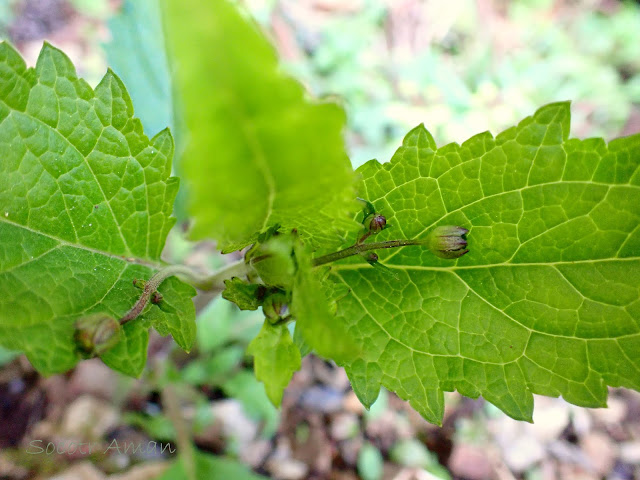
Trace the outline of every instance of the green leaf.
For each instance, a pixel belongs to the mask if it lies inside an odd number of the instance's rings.
[[[338,232],[357,226],[349,218],[349,212],[356,209],[354,198],[353,173],[344,148],[342,133],[345,123],[344,111],[335,104],[311,102],[300,84],[280,71],[274,50],[254,23],[247,19],[229,1],[201,2],[194,0],[179,2],[165,2],[168,43],[175,59],[176,82],[184,109],[189,138],[182,162],[189,188],[191,213],[195,220],[192,235],[196,238],[215,238],[224,252],[236,250],[254,242],[258,233],[279,223],[285,229],[297,228],[303,239],[328,249],[342,242]],[[206,58],[202,57],[202,46],[207,46]]]
[[[378,448],[368,442],[363,445],[358,454],[357,465],[358,473],[363,480],[379,480],[383,478],[383,474],[384,460]]]
[[[239,480],[265,480],[267,478],[253,473],[246,467],[240,463],[231,459],[213,456],[194,449],[194,455],[196,478],[198,480],[226,480],[230,479]],[[158,478],[161,480],[181,480],[188,478],[183,463],[183,458],[175,463]]]
[[[238,344],[246,347],[258,333],[261,327],[264,318],[259,312],[239,311],[231,302],[219,297],[212,301],[198,314],[197,323],[197,345],[200,352],[205,353],[211,353],[220,349],[226,344]]]
[[[223,391],[229,396],[240,401],[246,414],[255,421],[263,424],[263,428],[261,434],[261,438],[271,438],[275,433],[278,427],[279,421],[279,411],[276,409],[267,396],[264,384],[258,381],[253,373],[247,370],[241,370],[222,385]]]
[[[145,431],[150,437],[156,440],[175,440],[176,435],[174,426],[169,418],[163,414],[155,415],[151,415],[139,412],[125,412],[122,419],[123,422],[131,426],[138,427]]]
[[[480,395],[516,419],[531,420],[534,394],[561,396],[573,404],[592,407],[605,406],[608,385],[640,389],[640,134],[606,143],[601,139],[569,140],[570,111],[568,102],[548,105],[496,137],[485,131],[460,145],[452,144],[439,148],[422,125],[409,132],[389,164],[371,161],[358,170],[362,177],[360,192],[395,228],[378,233],[375,242],[401,237],[410,239],[423,238],[437,225],[457,225],[469,229],[469,254],[454,260],[441,259],[419,246],[379,251],[380,261],[397,274],[397,280],[372,268],[357,256],[333,266],[330,279],[343,287],[336,312],[352,333],[366,346],[361,357],[345,366],[357,394],[365,405],[372,405],[382,385],[398,393],[430,422],[440,423],[443,413],[443,391],[455,390],[474,399]]]
[[[5,348],[1,346],[0,347],[0,367],[4,366],[10,362],[19,355],[19,352],[16,352]]]
[[[251,284],[239,278],[235,277],[224,281],[225,289],[222,293],[223,298],[234,303],[242,310],[255,310],[262,305],[262,301],[260,293],[265,288],[255,284]]]
[[[304,339],[302,335],[300,327],[294,324],[293,337],[293,342],[298,348],[302,357],[304,357],[312,352],[312,349]]]
[[[232,373],[240,367],[245,355],[245,348],[238,346],[229,346],[206,357],[204,355],[188,364],[181,372],[181,377],[186,382],[193,385],[218,385],[225,382]]]
[[[280,234],[269,239],[264,243],[258,244],[247,253],[247,257],[250,263],[265,284],[269,286],[287,288],[291,287],[296,270],[296,262],[294,258],[294,242],[298,241],[296,236],[292,234]]]
[[[284,390],[289,383],[295,371],[299,370],[301,365],[301,358],[299,349],[293,342],[289,330],[285,324],[274,325],[266,319],[259,334],[249,345],[247,353],[254,356],[254,366],[256,378],[264,383],[267,396],[276,407],[280,406]]]
[[[130,98],[117,76],[109,71],[94,91],[82,80],[77,78],[73,65],[63,53],[47,44],[42,49],[35,69],[27,69],[20,55],[5,42],[0,47],[0,262],[0,343],[25,353],[34,366],[43,373],[61,372],[73,367],[79,359],[73,340],[75,322],[79,317],[102,312],[119,319],[137,300],[141,291],[132,285],[134,278],[147,279],[162,266],[160,259],[166,236],[175,221],[170,216],[179,181],[169,176],[173,146],[171,135],[166,129],[150,140],[144,134],[139,121],[134,118]],[[196,291],[172,277],[158,288],[164,299],[159,305],[150,305],[139,319],[124,326],[125,339],[102,356],[107,365],[129,374],[138,375],[146,362],[147,326],[155,326],[163,333],[171,333],[182,348],[189,349],[194,340],[195,311],[191,299]]]

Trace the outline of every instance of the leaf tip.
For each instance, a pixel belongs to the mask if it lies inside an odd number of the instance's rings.
[[[61,63],[65,71],[73,77],[77,77],[75,66],[68,56],[64,52],[47,41],[44,41],[36,62],[36,70],[42,70],[47,59],[49,59],[55,63]],[[57,70],[61,69],[58,66]]]
[[[403,140],[402,145],[405,147],[409,147],[428,148],[434,151],[437,151],[437,146],[433,137],[423,123],[421,123],[406,134]]]
[[[164,154],[170,161],[173,157],[175,143],[174,138],[168,126],[155,135],[150,141],[150,146],[151,146]],[[170,163],[167,170],[170,171]]]
[[[112,82],[116,83],[120,89],[125,90],[126,90],[124,84],[117,74],[115,73],[116,72],[109,67],[108,66],[107,70],[100,83],[105,82],[106,84],[110,84]]]

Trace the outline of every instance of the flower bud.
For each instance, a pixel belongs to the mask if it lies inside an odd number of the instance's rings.
[[[76,329],[74,338],[79,351],[83,356],[88,357],[102,354],[117,344],[120,340],[122,328],[117,320],[103,313],[99,313],[86,316],[77,320],[75,325]]]
[[[151,302],[154,304],[159,304],[163,299],[163,295],[156,291],[156,292],[153,293],[151,297]]]
[[[379,258],[379,257],[375,252],[371,252],[367,254],[366,253],[365,257],[368,263],[369,262],[371,264],[378,262]]]
[[[449,259],[454,259],[460,257],[468,252],[467,245],[466,235],[469,231],[467,229],[457,226],[441,226],[435,228],[427,237],[426,243],[431,252],[442,258]]]
[[[265,299],[263,305],[263,312],[268,320],[274,324],[278,322],[289,315],[289,310],[288,297],[283,293],[279,292],[268,295]]]
[[[379,214],[372,214],[366,218],[364,223],[368,230],[371,234],[375,234],[381,231],[386,228],[386,219],[383,215]]]

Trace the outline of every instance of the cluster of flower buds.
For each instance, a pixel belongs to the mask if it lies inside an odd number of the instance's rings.
[[[432,253],[442,258],[449,259],[459,258],[468,252],[466,235],[470,230],[457,226],[438,226],[427,237],[426,244]]]

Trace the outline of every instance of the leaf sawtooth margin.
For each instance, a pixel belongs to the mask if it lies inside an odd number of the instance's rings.
[[[84,80],[78,78],[74,66],[65,54],[45,42],[35,68],[27,68],[21,56],[7,43],[0,43],[0,246],[0,342],[14,349],[22,350],[37,369],[44,373],[63,372],[80,360],[73,341],[75,320],[85,315],[102,311],[118,319],[134,304],[141,292],[131,283],[134,278],[148,278],[164,265],[160,259],[167,233],[176,221],[170,216],[179,180],[170,176],[173,140],[167,129],[150,140],[144,135],[140,122],[133,117],[133,106],[124,86],[114,72],[108,71],[94,91]],[[138,320],[125,325],[125,339],[101,357],[105,363],[130,375],[139,375],[145,365],[149,326],[154,326],[163,334],[171,333],[182,348],[189,349],[195,338],[195,312],[191,298],[195,293],[193,288],[172,277],[159,288],[164,298],[160,305],[152,305]]]
[[[411,247],[379,252],[381,262],[396,273],[394,278],[354,257],[332,267],[330,279],[348,293],[336,297],[338,315],[353,336],[366,345],[362,357],[345,365],[357,395],[366,406],[374,403],[381,385],[398,393],[429,421],[440,424],[444,407],[443,392],[456,390],[474,399],[480,395],[516,419],[532,421],[533,393],[561,397],[574,404],[593,407],[606,405],[607,385],[640,389],[640,134],[614,140],[607,145],[602,139],[569,139],[570,110],[568,101],[544,106],[533,115],[495,137],[486,131],[462,143],[438,148],[424,125],[411,130],[389,163],[369,162],[357,170],[362,176],[359,192],[396,227],[379,233],[376,242],[398,237],[421,238],[438,225],[459,225],[469,229],[470,253],[454,261],[441,260],[422,247]]]

